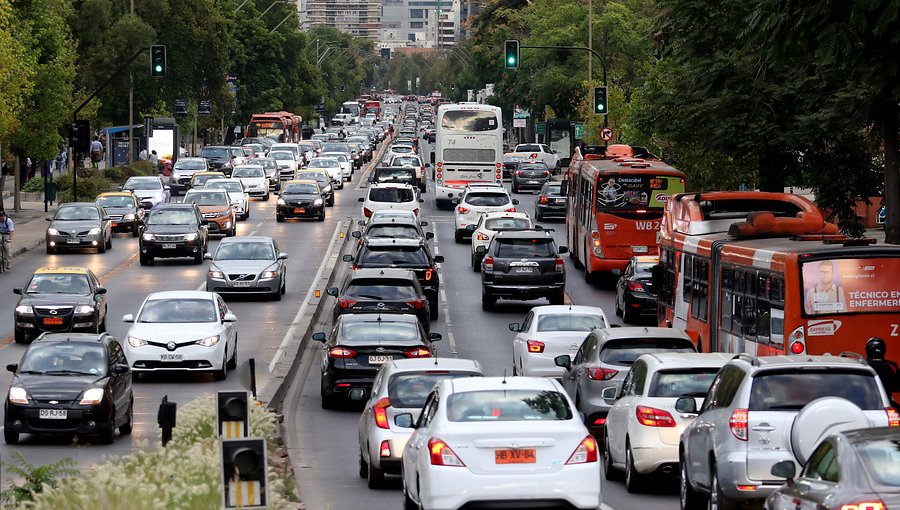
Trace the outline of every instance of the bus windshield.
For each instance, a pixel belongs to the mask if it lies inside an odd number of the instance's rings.
[[[450,131],[465,132],[474,132],[495,130],[499,128],[499,123],[496,114],[490,111],[452,110],[444,113],[441,119],[441,127],[446,130]]]
[[[679,177],[644,175],[631,175],[624,174],[601,177],[598,181],[597,190],[597,211],[611,210],[662,209],[669,198],[679,193],[683,193],[685,189],[683,180]]]

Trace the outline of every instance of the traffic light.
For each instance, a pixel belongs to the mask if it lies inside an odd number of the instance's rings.
[[[267,503],[267,476],[266,445],[264,439],[231,439],[222,441],[223,504],[223,508],[236,508],[265,507]]]
[[[247,392],[241,391],[221,391],[217,393],[217,428],[218,436],[225,439],[233,439],[245,437],[249,436],[248,409],[248,396]]]
[[[512,69],[518,68],[519,64],[519,40],[507,40],[505,43],[505,68]]]
[[[604,115],[608,114],[607,91],[606,85],[601,87],[594,87],[594,113],[598,115]]]
[[[90,122],[87,120],[77,120],[72,127],[72,133],[73,147],[76,152],[86,153],[90,151],[91,141],[91,137]]]
[[[166,76],[167,69],[166,54],[166,45],[152,45],[150,50],[151,56],[151,77],[162,77]]]

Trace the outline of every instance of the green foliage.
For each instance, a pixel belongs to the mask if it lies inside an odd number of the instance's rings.
[[[116,186],[114,182],[106,178],[100,170],[92,169],[79,171],[77,180],[78,188],[77,196],[73,196],[73,178],[72,174],[67,174],[59,177],[54,180],[57,186],[57,199],[58,203],[76,202],[83,201],[94,201],[97,195],[104,192],[115,190]]]
[[[158,172],[149,161],[135,161],[131,166],[123,165],[102,170],[101,175],[106,179],[115,184],[124,184],[130,177],[137,176],[156,176]]]
[[[0,0],[0,88],[3,92],[0,96],[0,142],[4,139],[21,124],[19,117],[25,107],[26,98],[30,96],[33,89],[34,63],[33,55],[28,53],[26,48],[19,36],[20,26],[13,22],[13,10],[10,0]]]
[[[67,456],[53,463],[42,466],[35,466],[28,462],[22,453],[17,450],[12,450],[13,462],[2,462],[9,474],[22,479],[22,482],[13,484],[8,488],[0,492],[0,501],[5,505],[20,505],[34,500],[35,496],[48,489],[54,489],[69,478],[78,474],[75,461]]]
[[[23,186],[22,191],[29,193],[43,193],[45,184],[43,178],[35,177],[30,180]]]

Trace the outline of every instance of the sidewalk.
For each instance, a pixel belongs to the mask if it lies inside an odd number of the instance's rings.
[[[15,213],[12,207],[8,207],[7,211],[15,226],[15,232],[13,240],[11,253],[13,258],[26,252],[44,245],[46,240],[46,232],[48,224],[44,217],[54,214],[57,208],[56,204],[49,206],[48,212],[44,212],[44,202],[21,202],[21,211]]]

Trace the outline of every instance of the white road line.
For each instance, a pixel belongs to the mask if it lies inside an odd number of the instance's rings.
[[[307,293],[302,303],[284,336],[282,341],[269,365],[269,371],[273,370],[275,365],[283,354],[286,347],[295,333],[297,326],[306,312],[311,299],[313,298],[316,286],[321,278],[326,264],[332,253],[339,237],[340,232],[343,226],[343,222],[339,222],[336,226],[330,243],[327,250],[324,255]]]
[[[448,302],[445,290],[446,283],[442,280],[439,292],[439,300],[442,307],[444,320],[447,327],[447,336],[451,351],[451,355],[455,356],[458,355],[458,350],[453,331]],[[436,234],[433,239],[434,247],[434,255],[440,255],[439,248],[438,237]]]

